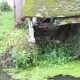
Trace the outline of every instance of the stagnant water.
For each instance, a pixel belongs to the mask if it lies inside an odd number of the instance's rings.
[[[0,69],[0,80],[13,80],[9,77],[11,76],[9,76]]]
[[[46,80],[80,80],[80,78],[76,78],[68,75],[67,76],[58,75],[58,76],[53,77],[55,78],[49,78]]]

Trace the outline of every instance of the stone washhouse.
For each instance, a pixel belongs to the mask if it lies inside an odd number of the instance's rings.
[[[71,24],[75,24],[80,23],[80,0],[14,0],[14,7],[15,15],[15,19],[19,19],[23,16],[25,16],[27,18],[29,26],[29,37],[28,41],[31,42],[35,42],[34,31],[35,33],[34,29],[36,30],[38,27],[38,31],[42,29],[45,30],[43,31],[44,33],[46,29],[47,30],[53,30],[54,28],[68,24],[70,25]],[[67,28],[65,28],[64,32],[60,33],[62,34],[67,31]],[[63,39],[64,34],[62,37]]]

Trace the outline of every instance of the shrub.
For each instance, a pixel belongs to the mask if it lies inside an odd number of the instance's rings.
[[[11,7],[7,4],[9,3],[3,1],[3,2],[0,3],[0,10],[3,11],[11,11]]]
[[[16,66],[19,68],[23,68],[24,69],[31,66],[39,66],[43,67],[46,66],[44,67],[49,66],[53,66],[55,64],[60,64],[65,63],[70,60],[73,59],[72,53],[73,54],[71,51],[72,50],[64,46],[62,46],[60,42],[57,42],[53,40],[51,41],[50,42],[48,38],[44,38],[44,39],[40,41],[39,39],[39,43],[37,40],[37,46],[33,47],[29,46],[27,46],[28,48],[27,49],[14,54]]]
[[[17,54],[16,51],[13,55],[13,56],[15,59],[15,65],[17,68],[21,68],[25,69],[31,66],[34,66],[35,64],[35,59],[37,55],[36,52],[37,54],[37,50],[36,49],[28,48],[27,50],[19,51]]]
[[[30,62],[31,56],[31,52],[28,53],[28,55],[25,51],[25,50],[22,51],[14,55],[15,59],[16,67],[19,68],[23,68],[23,69],[28,67],[28,65],[29,67],[32,62]],[[30,63],[30,64],[29,65],[29,63]]]
[[[39,61],[41,64],[39,65],[44,66],[48,65],[47,66],[49,65],[60,64],[65,63],[70,60],[73,59],[74,56],[71,54],[73,54],[71,50],[72,49],[70,49],[67,47],[60,44],[62,43],[58,42],[54,41],[55,40],[49,41],[49,39],[48,38],[44,38],[44,39],[38,42],[38,44],[39,48],[38,48],[40,52],[38,56],[38,60],[36,61]],[[72,56],[71,57],[71,55],[72,55]],[[41,63],[41,62],[42,62],[43,63]]]

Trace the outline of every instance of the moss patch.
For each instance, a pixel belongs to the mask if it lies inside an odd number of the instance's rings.
[[[69,16],[80,15],[80,7],[79,10],[77,5],[80,3],[75,0],[26,0],[26,1],[23,11],[24,11],[24,15],[27,16],[35,16],[36,14],[40,14],[44,17],[49,16],[47,17],[52,17],[53,16],[54,17],[59,16],[63,15],[61,16]],[[76,9],[75,7],[76,4]],[[74,8],[73,10],[71,9]]]

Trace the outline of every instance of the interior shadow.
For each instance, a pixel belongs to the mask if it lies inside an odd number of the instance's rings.
[[[59,26],[56,28],[50,24],[46,23],[45,25],[49,27],[45,28],[38,28],[40,27],[34,28],[35,33],[34,31],[34,34],[36,41],[38,37],[39,38],[44,39],[42,37],[46,36],[50,38],[50,40],[54,40],[53,39],[55,40],[64,41],[69,38],[72,38],[70,39],[75,38],[73,37],[77,34],[77,30],[78,24],[70,24]]]
[[[67,24],[69,25],[64,25],[60,26],[56,29],[46,29],[48,30],[38,28],[34,28],[35,32],[34,34],[35,36],[37,46],[38,44],[39,49],[42,49],[38,51],[42,51],[40,52],[43,53],[49,52],[50,53],[54,51],[52,50],[56,48],[57,49],[61,47],[61,45],[59,43],[63,42],[62,43],[66,42],[66,40],[72,38],[70,39],[74,39],[77,38],[77,34],[78,24]]]

